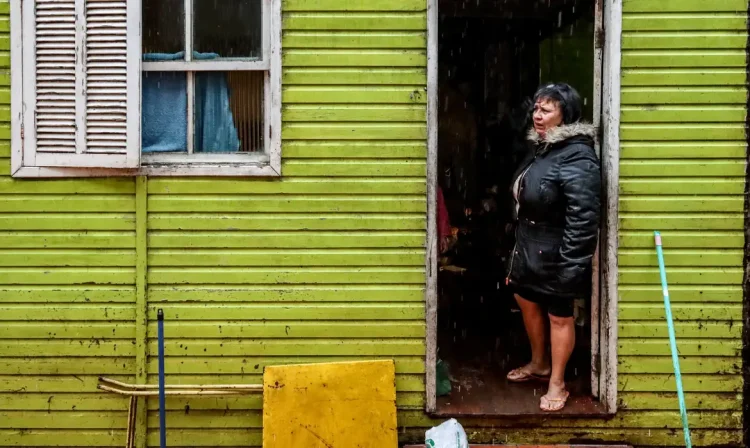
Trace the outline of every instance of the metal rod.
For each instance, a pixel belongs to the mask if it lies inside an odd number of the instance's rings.
[[[252,390],[263,391],[263,385],[259,384],[229,384],[225,385],[165,385],[165,389],[168,391],[171,389],[185,389],[216,390]],[[155,390],[159,388],[159,386],[150,384],[140,385],[131,384],[104,377],[99,377],[99,381],[102,383],[107,383],[116,386],[121,389],[144,390]]]
[[[261,391],[253,390],[241,390],[166,390],[165,395],[205,396],[237,396],[261,393]],[[101,384],[96,387],[101,390],[127,396],[159,396],[159,390],[125,390]]]
[[[166,429],[165,390],[164,353],[164,317],[162,309],[158,309],[157,313],[158,321],[158,365],[159,395],[159,411],[160,433],[160,448],[166,448]]]
[[[671,351],[677,390],[686,448],[692,448],[685,401],[676,340],[668,288],[661,236],[659,231],[655,231],[654,234],[662,287]]]

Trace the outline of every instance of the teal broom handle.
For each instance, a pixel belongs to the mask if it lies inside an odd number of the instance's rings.
[[[677,347],[673,319],[670,302],[666,272],[663,254],[662,242],[660,232],[655,231],[654,234],[659,266],[668,329],[674,370],[682,423],[686,448],[692,448],[685,401]]]

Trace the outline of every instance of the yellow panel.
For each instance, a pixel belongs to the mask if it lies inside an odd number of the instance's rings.
[[[397,447],[395,373],[395,364],[391,361],[371,361],[366,362],[281,366],[267,367],[264,377],[263,448],[317,448],[346,447],[379,448]]]

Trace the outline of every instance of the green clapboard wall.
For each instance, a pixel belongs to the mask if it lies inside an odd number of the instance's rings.
[[[127,401],[95,391],[96,376],[155,382],[155,327],[155,309],[162,307],[166,314],[168,380],[174,383],[257,382],[265,364],[381,357],[396,359],[400,434],[403,441],[420,442],[424,430],[437,422],[424,416],[424,268],[426,145],[426,0],[284,0],[283,179],[128,179],[12,180],[9,176],[9,2],[0,3],[0,166],[0,446],[123,446]],[[575,438],[622,440],[638,446],[679,446],[682,439],[659,290],[658,281],[649,231],[663,229],[673,293],[695,445],[741,444],[741,335],[744,160],[746,0],[624,0],[621,215],[620,412],[612,420],[463,420],[476,442],[565,442]],[[252,398],[169,399],[169,446],[261,446],[261,398]],[[150,430],[139,446],[158,446],[156,404],[153,399],[139,421]]]

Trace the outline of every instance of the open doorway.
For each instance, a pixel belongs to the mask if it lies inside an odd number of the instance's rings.
[[[513,235],[508,229],[513,217],[510,190],[512,175],[524,154],[524,141],[529,122],[527,101],[542,82],[563,81],[575,86],[584,100],[584,120],[595,121],[595,0],[498,0],[481,2],[440,0],[438,30],[438,104],[437,187],[443,197],[455,238],[450,248],[438,256],[437,297],[437,394],[436,413],[444,415],[531,415],[540,413],[539,398],[546,390],[546,385],[539,383],[511,384],[504,379],[507,372],[528,362],[529,348],[520,312],[505,284],[505,267],[513,245]],[[562,414],[589,415],[603,413],[603,405],[592,396],[598,391],[592,391],[592,328],[596,331],[599,323],[591,320],[591,300],[576,301],[576,347],[568,366],[566,381],[572,396]],[[450,380],[450,392],[446,395],[446,379]]]

